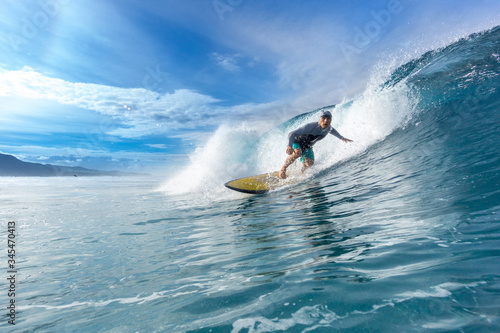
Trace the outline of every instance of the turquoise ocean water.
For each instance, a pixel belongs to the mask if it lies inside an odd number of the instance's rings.
[[[356,142],[347,145],[332,137],[319,142],[315,148],[317,163],[307,174],[304,182],[262,195],[244,195],[223,188],[223,183],[234,178],[278,169],[285,159],[286,132],[317,117],[318,111],[309,112],[285,123],[256,139],[255,131],[244,126],[220,126],[204,148],[200,146],[185,169],[169,177],[21,178],[0,178],[2,273],[0,288],[3,312],[0,330],[22,332],[438,332],[497,332],[500,326],[500,28],[494,28],[430,52],[397,68],[381,82],[375,79],[359,97],[328,108],[334,114],[333,123],[340,133]],[[16,222],[16,326],[7,323],[7,221]]]

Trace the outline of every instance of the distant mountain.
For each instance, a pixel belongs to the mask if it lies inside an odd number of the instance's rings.
[[[0,154],[0,176],[29,177],[39,177],[62,176],[117,176],[142,175],[137,173],[128,173],[117,171],[104,171],[84,168],[82,167],[69,167],[46,164],[32,163],[22,161],[11,155]]]

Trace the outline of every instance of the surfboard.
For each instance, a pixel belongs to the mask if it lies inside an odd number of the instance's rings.
[[[283,186],[292,184],[298,181],[298,179],[294,177],[289,177],[283,180],[278,177],[279,171],[248,177],[238,179],[230,181],[224,184],[229,189],[244,193],[255,194],[260,194],[265,193],[269,191]]]

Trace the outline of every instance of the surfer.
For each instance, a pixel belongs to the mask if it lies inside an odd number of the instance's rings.
[[[334,128],[330,126],[332,118],[332,114],[327,110],[321,112],[319,122],[315,122],[309,123],[288,134],[289,141],[286,152],[289,156],[286,160],[279,174],[279,178],[286,179],[286,170],[296,159],[300,158],[300,161],[303,162],[303,171],[314,164],[314,154],[312,148],[316,142],[325,138],[328,133],[329,133],[347,143],[352,141],[339,134]]]

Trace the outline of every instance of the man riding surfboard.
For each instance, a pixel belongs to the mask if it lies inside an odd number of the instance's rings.
[[[300,158],[300,161],[303,162],[303,171],[314,164],[314,153],[312,149],[313,145],[318,141],[324,139],[328,133],[329,133],[347,143],[353,141],[340,135],[334,128],[330,126],[332,118],[332,114],[326,110],[321,113],[319,122],[315,122],[309,123],[288,134],[289,141],[286,152],[289,156],[286,160],[279,174],[279,178],[286,179],[286,170],[296,159]]]

